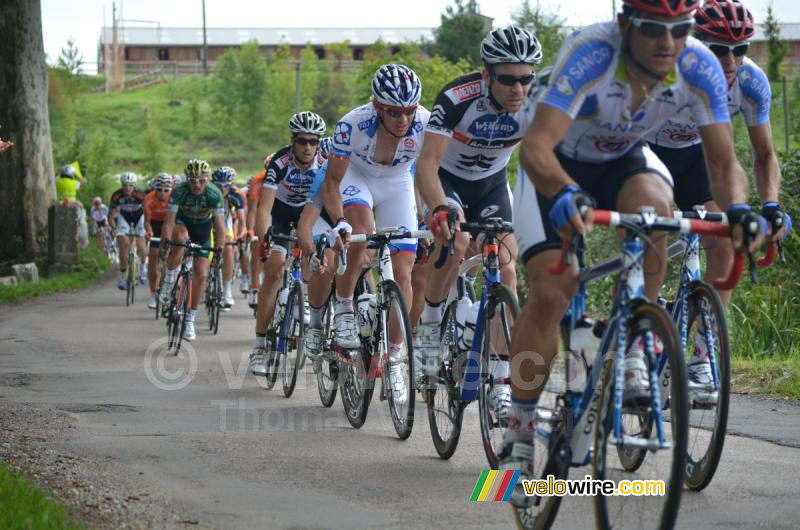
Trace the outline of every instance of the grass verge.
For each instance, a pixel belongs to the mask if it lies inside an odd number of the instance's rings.
[[[93,238],[88,248],[79,254],[79,263],[70,272],[57,274],[42,278],[36,283],[24,283],[13,286],[0,286],[0,304],[6,304],[35,297],[83,287],[99,280],[104,272],[110,267],[110,263]]]
[[[71,521],[69,511],[53,501],[43,492],[31,484],[28,480],[13,473],[1,463],[0,466],[0,528],[51,529],[78,529],[83,528]]]
[[[787,399],[793,399],[800,400],[800,356],[787,356],[754,357],[750,358],[734,356],[732,360],[732,388],[734,392],[747,393],[766,394]]]

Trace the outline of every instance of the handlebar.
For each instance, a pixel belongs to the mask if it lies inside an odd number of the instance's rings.
[[[435,269],[440,269],[444,264],[448,258],[454,254],[454,244],[456,235],[455,232],[456,213],[451,210],[448,211],[447,222],[451,237],[447,244],[442,246],[438,257],[434,265]]]

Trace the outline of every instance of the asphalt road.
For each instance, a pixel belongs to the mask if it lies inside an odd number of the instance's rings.
[[[451,461],[439,460],[431,441],[423,402],[417,402],[418,412],[412,436],[405,442],[397,440],[385,403],[373,402],[365,427],[354,431],[345,419],[339,399],[330,410],[321,407],[309,366],[291,400],[281,397],[280,382],[268,392],[246,371],[255,322],[240,295],[232,312],[223,314],[218,336],[208,334],[203,313],[198,316],[198,336],[185,358],[159,358],[166,330],[140,299],[135,307],[125,308],[123,294],[109,279],[96,287],[0,309],[0,400],[59,408],[77,417],[77,435],[68,449],[115,460],[123,470],[172,495],[168,502],[197,520],[200,526],[224,528],[410,528],[512,528],[510,508],[504,503],[467,501],[482,470],[486,468],[474,404],[467,409],[461,443]],[[724,456],[714,481],[703,493],[684,492],[678,528],[797,528],[800,523],[800,406],[794,403],[734,395]],[[573,528],[592,526],[590,499],[570,498],[563,501],[556,527]],[[589,473],[586,467],[571,470],[573,478]]]

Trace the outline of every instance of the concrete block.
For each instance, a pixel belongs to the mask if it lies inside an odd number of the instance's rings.
[[[0,277],[0,286],[13,286],[17,285],[17,280],[16,276],[6,276],[4,277]]]
[[[39,276],[38,269],[35,263],[31,262],[32,263],[26,263],[13,265],[12,269],[16,278],[19,283],[34,283],[39,281]]]

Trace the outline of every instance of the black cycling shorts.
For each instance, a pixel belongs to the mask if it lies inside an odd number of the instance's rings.
[[[512,222],[511,194],[509,188],[505,168],[490,176],[479,180],[468,180],[460,178],[440,167],[439,174],[444,193],[450,203],[460,208],[463,212],[467,222],[484,222],[487,218],[499,217],[508,222]]]
[[[163,221],[150,220],[150,223],[152,228],[153,236],[157,238],[161,239],[162,235],[161,233],[163,224]],[[160,245],[160,241],[153,241],[151,237],[149,244],[149,248],[158,248]]]
[[[702,205],[711,200],[712,196],[710,191],[709,180],[702,145],[698,143],[692,146],[683,148],[670,148],[649,144],[652,151],[662,160],[669,170],[674,180],[674,200],[680,210],[690,212],[695,205]]]
[[[304,206],[297,207],[291,206],[275,198],[271,212],[271,224],[274,234],[288,235],[293,227],[296,229]],[[286,249],[286,247],[282,244],[275,243],[274,246]]]

